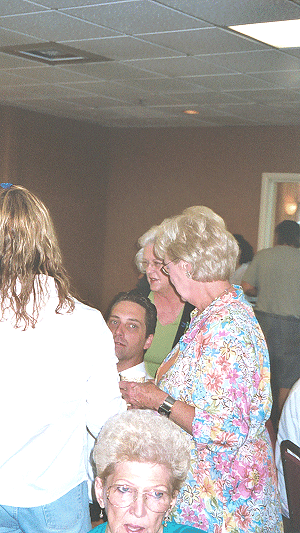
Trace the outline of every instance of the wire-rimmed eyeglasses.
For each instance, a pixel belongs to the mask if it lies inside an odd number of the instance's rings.
[[[157,270],[161,270],[162,266],[163,268],[163,263],[162,261],[158,259],[154,259],[153,261],[149,261],[145,260],[142,261],[141,264],[143,271],[146,271],[149,266]]]
[[[138,499],[139,490],[133,487],[127,485],[113,484],[107,490],[107,498],[113,506],[123,508],[128,507]],[[145,506],[150,510],[156,513],[165,513],[169,508],[171,500],[171,495],[166,491],[158,489],[153,489],[148,491],[142,492],[142,495]]]
[[[166,267],[175,260],[172,260],[167,263],[162,265],[164,266],[161,267],[161,270],[164,274],[169,275],[169,271]]]

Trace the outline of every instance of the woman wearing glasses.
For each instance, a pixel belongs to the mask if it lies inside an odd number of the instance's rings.
[[[159,226],[153,226],[139,239],[138,243],[140,248],[136,256],[136,262],[138,269],[145,275],[138,283],[137,288],[144,296],[148,296],[152,303],[156,306],[157,312],[157,324],[154,338],[150,347],[145,354],[144,362],[149,375],[154,378],[158,368],[167,355],[176,344],[187,328],[190,320],[190,314],[194,307],[188,303],[183,301],[172,285],[170,284],[169,277],[162,270],[163,263],[154,253],[153,249],[154,243]]]
[[[101,508],[105,508],[108,521],[92,529],[93,533],[194,533],[201,533],[199,529],[187,526],[181,526],[173,522],[168,521],[170,512],[174,504],[179,490],[187,474],[190,460],[189,444],[184,433],[173,423],[151,411],[134,410],[115,416],[108,421],[100,433],[94,451],[94,458],[97,470],[97,477],[95,483],[95,492]]]
[[[265,341],[252,308],[243,295],[242,288],[229,284],[229,277],[234,272],[239,249],[236,240],[226,229],[223,219],[206,207],[196,206],[173,218],[163,222],[158,232],[154,248],[157,255],[164,263],[163,269],[182,298],[195,306],[188,329],[157,371],[156,384],[149,382],[145,384],[121,383],[120,387],[126,402],[134,408],[149,408],[169,417],[190,436],[191,465],[188,477],[180,492],[172,514],[176,522],[200,528],[210,533],[280,533],[282,526],[272,446],[264,424],[270,416],[271,403],[269,358]]]

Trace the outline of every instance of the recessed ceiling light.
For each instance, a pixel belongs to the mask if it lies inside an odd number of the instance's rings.
[[[294,20],[290,20],[251,24],[234,26],[230,26],[229,28],[242,34],[253,38],[257,40],[278,48],[293,48],[300,47],[300,19],[296,19]]]
[[[99,62],[110,61],[110,59],[108,58],[71,47],[53,42],[45,42],[41,43],[37,43],[33,44],[9,46],[0,48],[0,52],[21,57],[28,59],[42,62],[53,65],[65,63],[92,62]]]
[[[192,109],[188,109],[183,111],[185,112],[183,113],[191,115],[195,115],[199,114],[199,111],[197,111]]]

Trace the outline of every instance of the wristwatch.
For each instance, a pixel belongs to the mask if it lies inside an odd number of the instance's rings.
[[[169,418],[171,411],[172,407],[176,400],[169,395],[168,395],[161,405],[160,405],[158,409],[158,413]]]

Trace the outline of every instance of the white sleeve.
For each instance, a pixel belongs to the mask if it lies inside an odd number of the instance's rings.
[[[87,393],[86,404],[87,408],[86,415],[86,424],[90,433],[96,438],[100,430],[106,421],[112,416],[118,413],[126,410],[126,402],[122,399],[119,387],[119,376],[117,370],[117,358],[115,354],[115,349],[113,337],[100,312],[97,315],[97,320],[91,333],[92,338],[88,344],[91,351],[91,370],[87,385]]]
[[[299,409],[300,401],[300,380],[298,380],[292,389],[284,405],[279,424],[276,446],[276,464],[278,471],[278,480],[282,512],[285,516],[289,517],[287,498],[283,470],[280,453],[280,445],[283,440],[289,440],[298,446],[300,446],[300,413]]]

